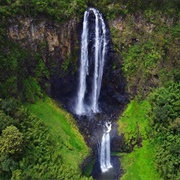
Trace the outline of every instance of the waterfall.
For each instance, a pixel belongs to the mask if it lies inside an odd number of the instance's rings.
[[[106,122],[105,126],[106,130],[104,130],[104,131],[101,142],[100,151],[100,167],[102,172],[104,172],[108,171],[108,169],[112,168],[111,162],[110,159],[110,138],[111,124],[112,126],[111,122]]]
[[[80,71],[79,84],[78,97],[78,101],[76,107],[76,114],[80,115],[85,113],[84,100],[84,98],[86,90],[86,77],[88,74],[88,16],[89,14],[86,10],[84,14],[83,26],[83,30],[81,38],[81,53],[80,60],[81,58]]]
[[[107,52],[106,48],[107,44],[107,39],[106,26],[102,16],[103,15],[99,13],[99,11],[93,8],[89,8],[84,14],[83,24],[83,28],[81,38],[81,50],[80,61],[79,80],[79,84],[77,96],[77,101],[75,107],[75,113],[78,115],[86,115],[90,112],[96,113],[99,112],[98,100],[99,98],[100,93],[103,74],[104,64],[106,57]],[[93,15],[94,24],[93,25],[94,29],[92,31],[88,30],[91,28],[89,22],[92,17],[92,15]],[[92,75],[91,80],[89,80],[90,87],[88,88],[87,86],[90,72]],[[88,102],[87,99],[91,99]],[[93,35],[93,39],[91,39],[92,37]],[[89,71],[91,70],[92,72]]]

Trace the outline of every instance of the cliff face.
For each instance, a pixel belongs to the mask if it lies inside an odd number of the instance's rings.
[[[74,97],[77,90],[78,80],[78,71],[79,61],[78,63],[79,55],[79,50],[80,44],[79,40],[82,27],[82,23],[77,18],[73,18],[69,21],[63,24],[59,24],[51,21],[45,18],[41,17],[34,19],[30,17],[24,17],[20,16],[15,19],[9,19],[8,34],[9,38],[18,43],[21,47],[29,50],[35,52],[40,52],[46,65],[50,71],[51,75],[49,80],[50,86],[50,90],[49,92],[52,97],[62,100],[65,105],[70,106],[67,102]],[[123,104],[125,103],[125,99],[122,97],[125,93],[124,89],[125,85],[120,64],[119,57],[115,57],[112,46],[111,44],[110,49],[111,53],[107,63],[106,63],[102,87],[101,101],[107,101],[113,105],[112,101]],[[112,67],[116,65],[116,68]]]
[[[54,56],[57,52],[59,49],[59,55],[61,59],[65,59],[67,55],[71,53],[77,44],[78,43],[77,39],[77,35],[78,19],[74,18],[67,22],[62,25],[56,23],[42,17],[41,18],[33,19],[29,17],[24,17],[20,16],[15,19],[9,19],[9,26],[8,33],[9,37],[17,42],[19,42],[22,47],[28,48],[30,47],[33,51],[37,51],[39,46],[40,46],[45,43],[46,44],[47,52],[49,55]],[[47,61],[47,58],[43,60]]]
[[[63,24],[59,24],[49,20],[43,17],[39,17],[35,19],[28,17],[24,17],[20,16],[15,19],[9,19],[8,34],[9,38],[18,43],[23,49],[27,49],[34,52],[40,52],[42,58],[50,72],[50,78],[48,81],[50,85],[50,89],[48,93],[52,96],[59,98],[61,93],[61,97],[71,94],[76,86],[74,76],[77,70],[78,52],[79,44],[78,46],[79,21],[77,18],[73,18],[69,21]]]
[[[135,13],[119,16],[108,22],[111,31],[112,41],[110,48],[111,53],[108,62],[106,63],[102,85],[102,91],[100,99],[103,103],[104,100],[110,104],[118,103],[123,104],[127,102],[125,87],[127,83],[127,92],[133,96],[139,93],[146,95],[149,93],[150,89],[162,85],[164,80],[175,78],[173,72],[179,65],[178,61],[179,53],[179,46],[178,29],[176,26],[180,20],[174,17],[166,17],[161,14],[148,15],[148,14]],[[82,28],[82,23],[79,19],[75,17],[63,24],[59,24],[44,17],[39,17],[35,19],[28,17],[19,16],[15,19],[9,19],[8,32],[8,36],[22,47],[35,52],[40,52],[47,67],[50,71],[51,75],[49,80],[50,88],[49,94],[53,97],[61,100],[67,105],[68,99],[72,99],[75,95],[74,93],[77,91],[78,79],[80,36]]]
[[[146,96],[150,91],[151,88],[155,88],[160,86],[166,81],[174,79],[176,75],[172,72],[178,67],[180,67],[180,65],[177,60],[180,56],[179,45],[179,35],[178,35],[180,19],[172,16],[166,16],[161,13],[157,11],[156,13],[143,14],[137,12],[133,14],[128,14],[123,16],[119,16],[114,19],[110,21],[110,25],[111,29],[113,42],[116,54],[121,54],[123,58],[122,60],[123,70],[125,77],[127,81],[127,90],[130,95],[135,95],[140,93]]]

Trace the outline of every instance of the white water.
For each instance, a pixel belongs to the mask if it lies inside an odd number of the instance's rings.
[[[112,168],[111,162],[110,159],[110,137],[111,125],[113,125],[109,122],[106,122],[105,126],[106,128],[105,132],[103,133],[100,149],[100,167],[102,172],[106,172],[107,171],[111,168]]]
[[[75,109],[75,113],[78,115],[83,115],[83,114],[87,115],[90,112],[96,113],[99,112],[98,100],[99,98],[101,87],[103,72],[104,65],[106,53],[107,38],[106,37],[106,28],[105,23],[102,17],[102,14],[99,13],[99,11],[93,8],[91,8],[84,12],[83,29],[81,39],[81,52],[80,61],[81,65],[80,66],[79,83],[79,87],[77,97],[77,101]],[[91,55],[94,56],[94,64],[93,71],[94,69],[92,80],[92,90],[90,93],[90,89],[87,89],[87,77],[89,74],[89,67],[88,48],[89,38],[88,40],[89,30],[89,25],[88,21],[90,11],[91,12],[93,12],[95,17],[95,30],[94,49],[95,47],[94,54]],[[89,92],[91,99],[89,104],[85,103],[85,98],[86,92]]]
[[[86,10],[84,14],[83,26],[83,30],[81,38],[81,55],[80,59],[81,59],[80,69],[79,86],[78,95],[78,99],[76,107],[76,114],[81,115],[85,113],[84,100],[86,89],[86,76],[87,76],[89,72],[88,71],[88,18],[89,14]]]

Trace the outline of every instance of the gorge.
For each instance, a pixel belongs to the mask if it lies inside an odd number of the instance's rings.
[[[82,180],[103,179],[140,180],[179,179],[180,175],[179,143],[180,135],[180,111],[179,107],[180,97],[180,60],[180,4],[179,0],[148,1],[138,0],[127,1],[121,0],[110,1],[106,0],[74,0],[70,1],[64,0],[28,0],[2,0],[0,4],[0,179],[10,179],[14,180],[25,179],[67,179]]]
[[[107,57],[110,55],[110,39],[109,30],[105,22],[101,13],[97,9],[93,8],[88,8],[84,14],[82,30],[81,39],[80,57],[79,78],[78,80],[79,84],[75,104],[74,113],[79,116],[80,120],[79,122],[79,126],[83,126],[81,121],[90,121],[89,124],[97,123],[98,121],[102,124],[103,128],[101,126],[100,130],[96,124],[94,126],[97,131],[104,131],[96,136],[97,142],[94,143],[100,142],[100,149],[98,154],[96,158],[99,160],[98,165],[99,163],[101,173],[106,173],[110,168],[114,168],[111,164],[110,131],[112,126],[111,122],[104,122],[103,115],[103,110],[101,110],[101,105],[99,102],[99,97],[101,93],[101,87],[103,76],[104,66],[106,66]],[[111,173],[109,177],[111,179],[117,178],[119,175],[117,170],[116,174]],[[92,139],[94,131],[88,129],[91,135],[88,139]],[[98,144],[95,146],[90,146],[93,148],[98,148]],[[94,117],[97,115],[96,114],[102,114],[98,117]],[[81,116],[87,117],[82,119],[81,120]],[[94,153],[98,150],[93,149]],[[107,115],[105,117],[111,120]],[[95,175],[95,178],[97,178],[99,175]],[[95,118],[97,121],[92,120]],[[108,105],[106,107],[108,110]],[[88,128],[89,126],[85,127]]]

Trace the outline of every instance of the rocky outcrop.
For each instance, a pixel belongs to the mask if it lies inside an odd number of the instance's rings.
[[[40,52],[42,56],[43,60],[48,68],[51,72],[50,83],[51,88],[50,92],[51,96],[60,100],[64,103],[66,107],[71,107],[73,102],[68,100],[73,98],[77,90],[78,67],[79,51],[80,44],[79,41],[80,34],[82,27],[82,23],[80,23],[79,19],[75,17],[69,21],[63,24],[60,24],[44,17],[33,18],[29,17],[24,17],[20,16],[15,19],[9,19],[8,37],[20,44],[21,47],[28,49],[35,52]],[[103,108],[106,109],[107,101],[109,105],[110,104],[119,103],[124,104],[125,101],[123,96],[124,92],[125,85],[124,81],[122,77],[122,73],[120,65],[120,62],[116,60],[112,45],[111,43],[110,48],[110,54],[108,58],[108,62],[106,62],[102,88],[101,99],[104,103]],[[107,111],[113,110],[114,106]],[[116,68],[112,67],[115,63]]]
[[[112,38],[113,43],[115,48],[115,53],[122,64],[127,65],[126,68],[130,68],[134,69],[126,74],[125,74],[127,82],[127,90],[130,96],[134,96],[138,94],[145,96],[150,92],[150,89],[158,87],[162,84],[163,79],[161,79],[162,75],[160,73],[163,69],[168,72],[174,69],[174,66],[172,62],[174,52],[175,50],[178,57],[178,52],[174,46],[174,43],[171,43],[171,29],[173,32],[173,27],[179,20],[175,18],[165,16],[161,14],[148,14],[151,12],[146,12],[147,14],[143,14],[139,12],[135,12],[137,13],[119,16],[109,22],[111,28]],[[125,61],[125,57],[121,58],[119,54],[125,54],[132,58],[132,63]],[[133,59],[133,52],[132,47],[138,47],[135,49],[140,51],[136,53],[136,59]],[[147,62],[152,61],[149,63],[154,63],[153,66],[149,65],[142,65]],[[131,68],[128,67],[128,63],[131,63]],[[169,41],[170,46],[165,42]],[[153,56],[149,58],[148,55]],[[173,47],[174,51],[170,48]],[[129,51],[130,48],[132,51]]]
[[[59,93],[63,97],[67,96],[67,94],[71,94],[76,86],[74,73],[75,73],[77,69],[78,53],[78,46],[79,20],[75,17],[69,21],[65,23],[61,24],[48,19],[44,17],[33,18],[29,17],[24,17],[20,16],[13,19],[9,19],[8,32],[8,37],[19,44],[22,48],[27,49],[31,51],[38,52],[42,55],[42,58],[45,63],[51,74],[49,81],[51,88],[50,94],[54,97],[59,97]]]
[[[9,23],[8,36],[12,39],[20,43],[21,46],[25,48],[26,47],[31,47],[32,50],[37,51],[37,48],[45,43],[47,46],[48,54],[55,54],[58,48],[60,50],[60,54],[59,54],[62,59],[65,59],[66,55],[71,53],[73,50],[76,42],[76,46],[78,42],[77,40],[78,38],[77,36],[78,22],[79,22],[77,18],[74,18],[67,22],[62,25],[42,17],[40,18],[35,19],[30,17],[24,17],[20,16],[15,19],[9,19]]]

